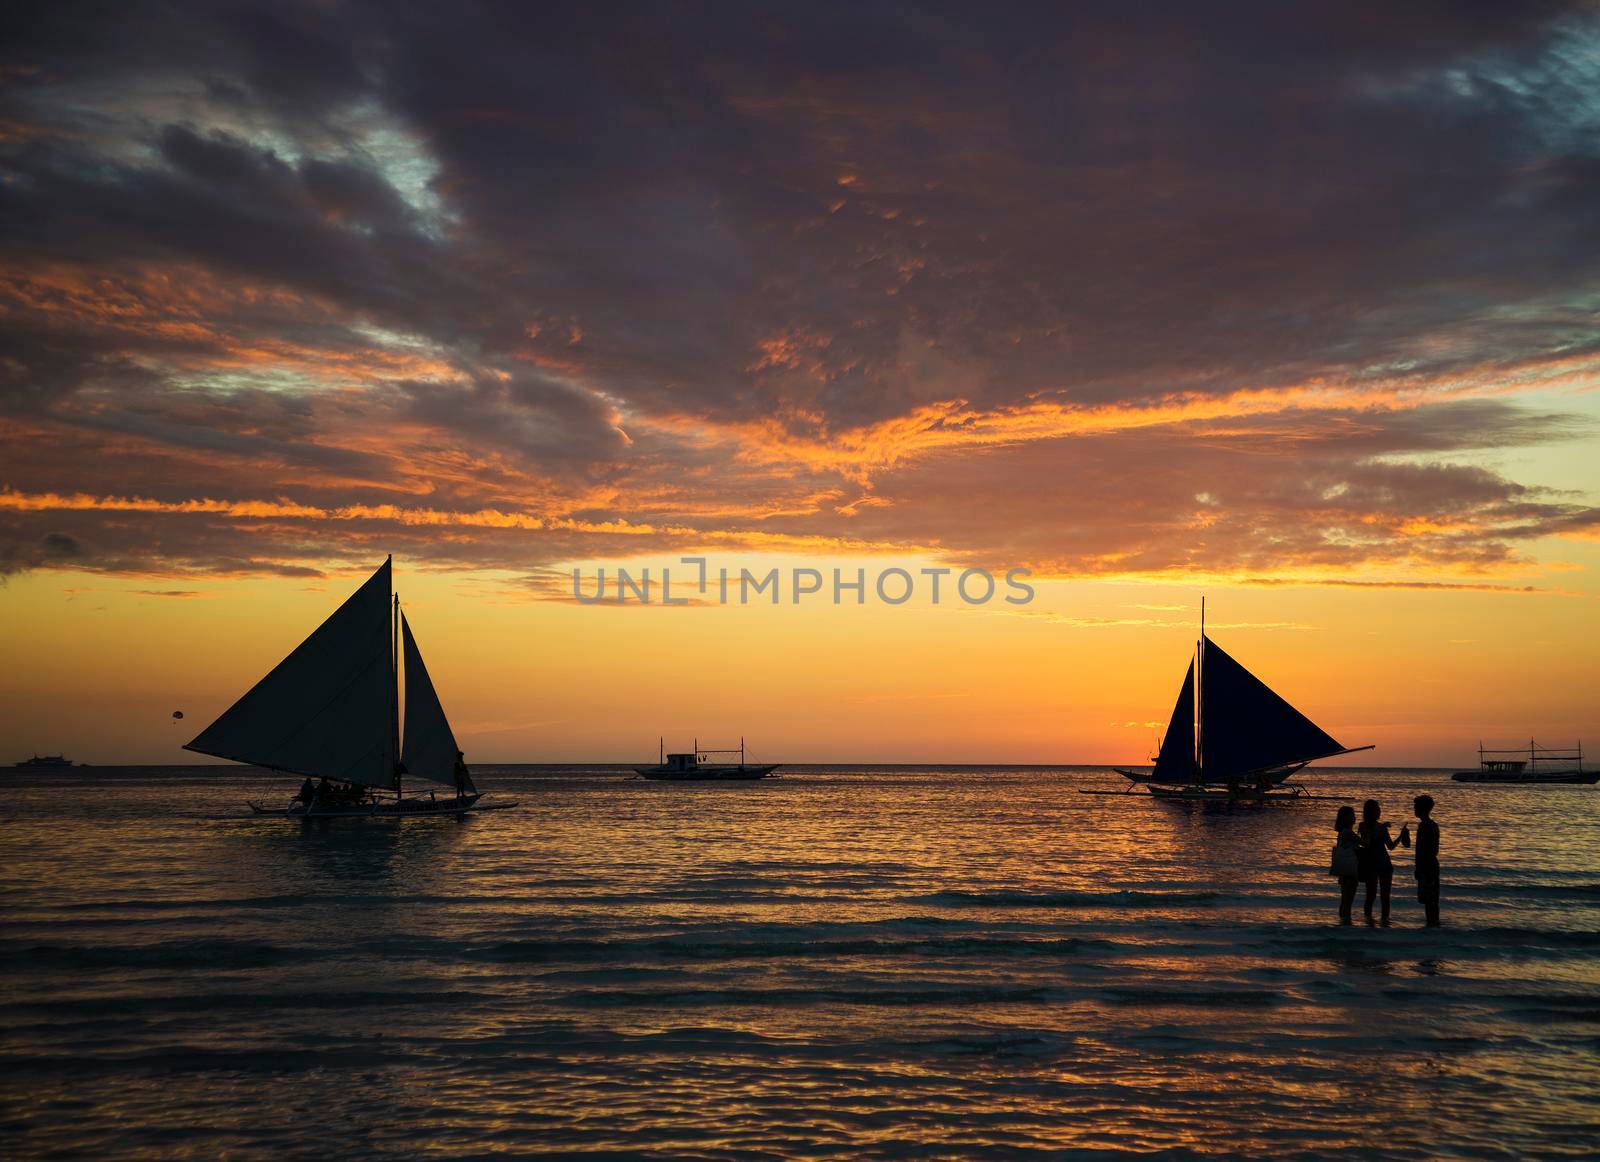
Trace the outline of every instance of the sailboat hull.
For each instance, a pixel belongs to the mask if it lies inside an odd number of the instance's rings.
[[[1150,774],[1116,768],[1117,772],[1134,783],[1148,784],[1153,791],[1191,790],[1197,788],[1211,788],[1221,790],[1225,796],[1228,792],[1228,783],[1211,781],[1166,783],[1155,781]],[[1274,787],[1281,784],[1301,768],[1287,767],[1276,771],[1253,774],[1241,781],[1241,790],[1259,786],[1263,780]]]
[[[1594,784],[1600,780],[1600,771],[1534,772],[1499,772],[1478,770],[1454,772],[1452,776],[1453,781],[1474,783],[1559,785]]]
[[[316,807],[309,810],[298,804],[285,808],[274,808],[255,802],[247,803],[254,815],[305,820],[336,818],[422,818],[460,815],[517,807],[517,802],[481,804],[479,794],[445,799],[405,799],[366,803],[349,807],[328,808]]]
[[[1294,799],[1308,797],[1304,787],[1295,785],[1267,790],[1256,787],[1242,787],[1237,790],[1193,784],[1178,786],[1151,784],[1150,793],[1157,798],[1176,801],[1225,802],[1256,802]]]
[[[664,781],[737,781],[761,779],[769,775],[779,764],[757,766],[749,765],[728,766],[704,764],[688,769],[675,769],[664,766],[635,768],[636,774],[645,779]]]

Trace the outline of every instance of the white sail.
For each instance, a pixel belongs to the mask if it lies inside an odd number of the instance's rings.
[[[453,786],[459,752],[455,738],[408,624],[402,614],[401,623],[404,655],[406,708],[401,760],[407,774],[414,778]]]
[[[396,698],[390,609],[392,563],[388,561],[296,649],[184,749],[283,771],[399,790],[394,749]]]

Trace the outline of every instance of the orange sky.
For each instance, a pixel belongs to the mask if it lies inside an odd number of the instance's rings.
[[[1035,603],[1021,608],[869,604],[576,606],[504,573],[411,572],[401,560],[396,583],[462,745],[473,762],[648,759],[662,734],[670,747],[748,739],[755,755],[781,761],[1136,762],[1145,760],[1168,713],[1195,637],[1199,585],[1130,581],[1042,582]],[[1370,761],[1399,765],[1447,765],[1470,760],[1478,739],[1600,739],[1589,677],[1600,618],[1593,595],[1241,585],[1206,583],[1211,635],[1347,745],[1378,744]],[[184,589],[167,582],[51,571],[15,577],[7,587],[7,660],[0,686],[8,712],[0,737],[3,753],[64,750],[82,762],[193,762],[177,748],[299,641],[360,579],[345,573],[311,585],[284,579],[219,580]],[[802,558],[743,557],[754,573],[804,563]],[[891,559],[859,559],[870,578]],[[925,560],[896,558],[914,572]]]
[[[653,754],[656,739],[749,740],[780,760],[1141,761],[1169,710],[1206,593],[1220,643],[1349,745],[1376,742],[1382,763],[1463,763],[1479,738],[1600,738],[1585,675],[1600,596],[1600,278],[1594,263],[1592,86],[1600,25],[1510,4],[1463,22],[1450,12],[1412,14],[1404,38],[1383,20],[1340,20],[1336,35],[1300,12],[1226,38],[1201,16],[1153,30],[1063,8],[1050,19],[975,9],[929,21],[864,5],[815,16],[643,9],[625,22],[583,14],[569,35],[481,36],[463,70],[443,27],[299,25],[265,37],[219,11],[101,13],[95,37],[63,14],[0,49],[8,106],[0,130],[0,757],[58,750],[91,762],[176,760],[175,708],[197,729],[295,644],[389,552],[470,759],[616,760]],[[901,607],[589,609],[564,598],[563,569],[654,565],[689,552],[744,566],[879,568],[895,562],[1032,569],[1040,596],[1027,610]]]

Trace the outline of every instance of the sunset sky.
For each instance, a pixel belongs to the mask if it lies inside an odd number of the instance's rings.
[[[493,5],[467,4],[7,5],[0,40],[0,763],[49,750],[94,763],[191,761],[179,746],[276,662],[392,552],[399,591],[469,762],[616,760],[741,736],[772,761],[1146,762],[1192,651],[1202,593],[1216,640],[1342,741],[1392,765],[1472,763],[1478,740],[1600,741],[1600,15],[1587,4],[1174,4],[1159,17],[1127,5]],[[578,606],[569,571],[670,566],[686,553],[735,569],[1031,568],[1039,596],[1028,607],[933,605]]]

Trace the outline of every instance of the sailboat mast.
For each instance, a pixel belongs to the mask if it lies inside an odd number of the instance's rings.
[[[1201,711],[1204,687],[1203,682],[1203,666],[1205,631],[1205,598],[1202,594],[1201,605],[1200,636],[1196,649],[1195,692],[1194,702],[1196,755],[1195,769],[1197,782],[1202,782],[1204,778],[1204,754]]]
[[[394,789],[398,799],[402,794],[402,789],[399,768],[400,740],[399,703],[399,606],[398,594],[394,593],[393,598],[391,625],[391,693],[390,697],[391,715],[391,749]]]

